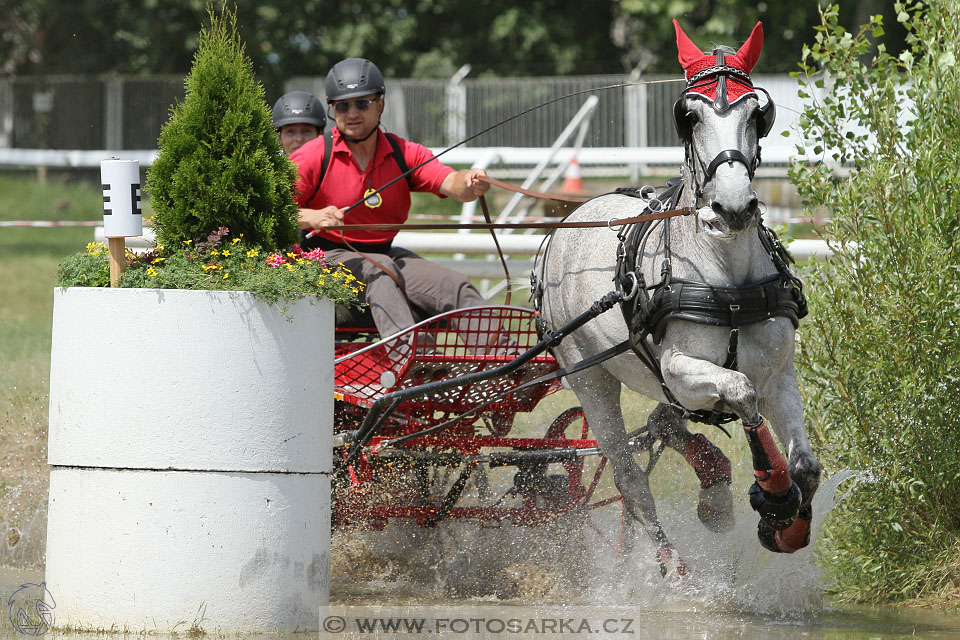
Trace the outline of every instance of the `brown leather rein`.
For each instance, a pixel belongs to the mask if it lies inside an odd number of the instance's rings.
[[[684,215],[691,215],[695,210],[689,206],[675,209],[656,212],[637,216],[606,221],[574,222],[489,223],[428,223],[422,224],[412,223],[354,224],[334,225],[323,227],[324,231],[377,230],[383,231],[404,230],[417,230],[502,229],[538,229],[581,228],[607,227],[614,229],[624,225]],[[591,198],[573,197],[544,193],[521,188],[487,176],[480,176],[480,180],[507,190],[542,199],[581,203],[585,202]],[[484,197],[480,195],[481,205],[485,202]]]
[[[612,230],[631,224],[693,214],[695,209],[687,207],[655,212],[636,216],[605,221],[513,223],[492,223],[485,197],[480,195],[479,199],[486,223],[433,223],[421,224],[401,223],[332,225],[324,227],[324,231],[339,231],[342,240],[346,246],[374,264],[389,275],[398,285],[406,296],[402,281],[388,269],[353,246],[344,236],[343,231],[375,230],[382,231],[409,230],[445,230],[484,229],[489,230],[494,241],[505,275],[507,290],[504,304],[509,306],[512,290],[508,268],[494,230],[499,229],[550,229],[573,228],[593,228],[606,227]],[[478,178],[482,181],[501,188],[536,198],[568,202],[583,203],[591,198],[586,198],[543,193],[519,187],[485,175]]]

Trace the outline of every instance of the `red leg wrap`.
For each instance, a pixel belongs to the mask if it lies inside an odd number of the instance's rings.
[[[791,488],[792,482],[788,469],[787,461],[775,443],[773,437],[764,421],[754,427],[744,427],[753,456],[754,474],[757,483],[764,491],[776,495],[782,495]]]
[[[792,553],[807,546],[809,543],[812,514],[809,508],[802,509],[794,523],[784,530],[776,532],[776,542],[781,551],[785,553]]]
[[[687,440],[684,451],[684,456],[689,465],[693,468],[701,482],[701,488],[705,489],[720,481],[731,483],[731,464],[721,450],[714,445],[702,434],[696,434]]]

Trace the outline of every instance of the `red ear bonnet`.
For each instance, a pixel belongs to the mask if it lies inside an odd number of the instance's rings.
[[[696,93],[710,102],[717,108],[723,109],[747,95],[755,95],[749,76],[761,54],[763,42],[763,32],[761,23],[757,22],[748,39],[733,56],[720,50],[715,50],[712,55],[703,53],[683,31],[677,20],[674,19],[678,52],[678,59],[685,72],[689,87],[686,93]],[[711,74],[707,71],[719,67],[726,67],[738,70],[744,74],[745,78],[735,74]]]

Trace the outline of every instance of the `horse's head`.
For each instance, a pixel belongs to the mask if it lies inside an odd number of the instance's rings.
[[[751,182],[760,160],[759,139],[769,133],[775,117],[774,104],[767,93],[764,104],[760,104],[756,88],[752,84],[750,73],[761,52],[763,37],[761,23],[757,23],[750,36],[738,51],[725,47],[719,47],[709,54],[700,51],[674,19],[680,61],[686,73],[687,86],[674,105],[674,118],[678,133],[685,144],[688,177],[692,182],[701,228],[713,237],[729,238],[756,224],[759,218],[759,202]]]

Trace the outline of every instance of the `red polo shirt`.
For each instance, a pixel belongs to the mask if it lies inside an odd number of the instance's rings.
[[[362,199],[367,190],[379,188],[401,175],[401,171],[393,155],[393,150],[383,131],[377,130],[377,144],[375,156],[364,171],[360,170],[338,129],[332,129],[332,156],[322,183],[317,190],[317,183],[323,162],[324,144],[322,136],[308,142],[291,154],[290,159],[298,165],[298,181],[296,187],[296,199],[299,207],[317,209],[332,205],[342,208],[349,206]],[[401,179],[379,193],[381,203],[373,208],[364,203],[346,213],[345,224],[403,223],[407,220],[411,204],[410,193],[406,179]],[[413,191],[438,193],[444,179],[454,170],[436,159],[411,173]],[[408,167],[412,168],[434,156],[425,146],[394,136],[399,144]],[[393,239],[397,231],[368,231],[343,232],[348,241],[360,243],[386,243]],[[319,231],[320,236],[335,242],[341,242],[340,232]]]

